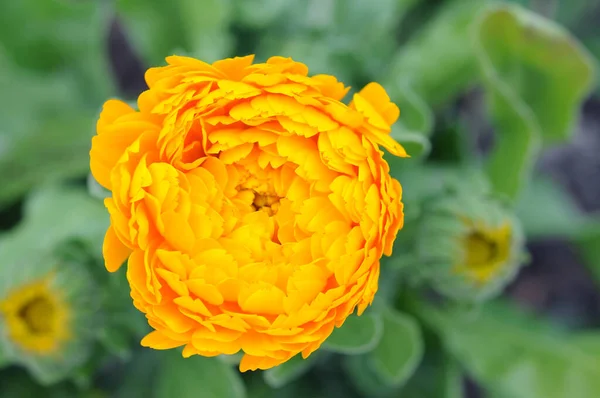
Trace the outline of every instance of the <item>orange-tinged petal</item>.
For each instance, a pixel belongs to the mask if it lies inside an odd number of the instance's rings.
[[[105,260],[105,267],[110,272],[116,272],[126,260],[131,253],[131,250],[121,242],[115,233],[112,224],[108,229],[105,236],[103,246],[103,256]]]
[[[254,63],[253,56],[231,58],[209,64],[191,57],[168,56],[166,66],[149,69],[145,76],[149,89],[138,97],[139,112],[121,101],[110,100],[104,106],[90,152],[90,167],[95,178],[113,194],[105,202],[111,221],[102,249],[108,271],[116,271],[128,256],[127,277],[134,306],[144,313],[153,331],[141,343],[158,350],[184,346],[183,357],[229,355],[243,351],[241,370],[268,369],[297,355],[308,356],[356,309],[361,313],[373,300],[378,287],[380,256],[390,254],[394,239],[403,222],[400,184],[389,176],[390,169],[383,157],[382,147],[395,156],[406,156],[405,149],[390,136],[391,127],[400,113],[380,84],[372,83],[356,94],[350,106],[339,101],[349,90],[332,75],[309,76],[306,65],[285,57],[272,57],[265,63]]]
[[[158,331],[153,331],[147,335],[142,339],[141,344],[143,346],[161,350],[179,347],[185,344],[185,342],[170,339],[160,332]]]

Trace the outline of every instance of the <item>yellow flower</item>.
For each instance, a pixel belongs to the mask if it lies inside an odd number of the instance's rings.
[[[0,316],[4,317],[8,331],[8,336],[13,342],[24,350],[37,354],[50,355],[55,352],[69,337],[69,330],[67,326],[69,322],[69,309],[59,292],[54,291],[50,284],[50,277],[18,288],[12,292],[5,298],[0,301]]]
[[[174,56],[167,58],[168,66],[148,69],[145,77],[149,87],[138,99],[138,111],[119,101],[108,100],[100,116],[90,152],[92,173],[98,182],[113,193],[105,202],[111,221],[103,247],[107,270],[114,271],[129,257],[127,273],[134,305],[145,314],[154,331],[142,340],[142,345],[162,350],[184,345],[183,356],[245,353],[240,364],[241,371],[271,368],[300,353],[306,358],[358,307],[359,315],[370,304],[377,289],[380,256],[391,254],[393,242],[403,220],[400,183],[391,178],[380,145],[396,156],[407,156],[403,148],[390,137],[390,130],[400,113],[379,84],[371,83],[355,95],[349,107],[340,101],[349,89],[330,75],[309,76],[307,67],[288,58],[274,57],[261,64],[253,64],[253,56],[221,60],[210,65],[195,59]]]
[[[422,217],[417,220],[416,244],[419,269],[414,271],[418,278],[422,278],[433,285],[438,292],[460,300],[481,300],[497,294],[515,275],[524,261],[524,237],[519,223],[510,211],[484,191],[466,190],[451,194],[447,192],[426,202]]]
[[[494,277],[509,258],[512,240],[511,236],[512,228],[510,223],[506,222],[497,226],[489,226],[484,224],[474,225],[472,222],[466,221],[469,232],[463,236],[461,244],[464,252],[462,256],[458,256],[453,271],[457,273],[467,274],[477,284],[486,284],[490,279]]]

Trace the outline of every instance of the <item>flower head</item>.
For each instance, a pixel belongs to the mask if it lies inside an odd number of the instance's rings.
[[[0,313],[4,317],[8,331],[8,336],[14,343],[31,352],[42,355],[54,353],[69,337],[70,332],[67,326],[69,321],[69,309],[59,292],[53,291],[50,285],[52,276],[45,278],[17,288],[0,301]]]
[[[419,223],[417,237],[417,253],[421,263],[425,264],[420,273],[442,293],[458,299],[483,299],[492,296],[507,284],[517,272],[523,261],[524,241],[520,225],[514,217],[496,201],[484,195],[471,192],[468,194],[453,194],[429,202],[423,211],[423,216]]]
[[[62,379],[87,359],[96,328],[95,317],[96,308],[95,304],[96,291],[90,276],[82,265],[64,259],[55,253],[50,253],[43,251],[31,251],[14,256],[1,256],[4,265],[0,269],[0,349],[8,362],[23,365],[40,382],[46,384],[53,383]],[[4,239],[0,245],[0,254],[6,254],[16,239]]]
[[[91,151],[91,171],[98,182],[113,193],[105,202],[112,219],[103,247],[107,270],[114,271],[129,257],[127,274],[134,303],[155,330],[143,339],[142,344],[159,350],[184,346],[183,356],[245,353],[240,365],[241,370],[273,367],[299,353],[308,357],[357,307],[360,314],[370,304],[377,289],[380,256],[391,254],[393,241],[403,222],[400,184],[390,176],[380,145],[396,156],[407,156],[403,148],[388,135],[400,112],[379,84],[372,83],[355,95],[349,107],[340,101],[349,90],[330,75],[309,76],[306,65],[276,56],[261,64],[253,64],[253,56],[222,60],[210,65],[192,58],[167,57],[168,66],[149,69],[145,77],[150,89],[139,95],[137,111],[121,101],[109,100],[101,113]]]

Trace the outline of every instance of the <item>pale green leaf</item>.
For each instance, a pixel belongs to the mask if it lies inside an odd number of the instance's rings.
[[[452,0],[445,1],[438,13],[399,50],[396,56],[391,62],[389,80],[410,84],[425,101],[436,106],[451,100],[464,90],[479,80],[478,70],[470,35],[470,31],[476,16],[488,2],[484,0]]]
[[[318,359],[319,353],[317,352],[312,354],[304,360],[300,354],[296,355],[286,362],[271,369],[269,369],[263,372],[263,376],[266,383],[273,388],[279,388],[299,378],[307,372],[315,363]]]
[[[211,63],[230,56],[233,49],[233,39],[230,35],[229,30],[229,26],[232,16],[232,9],[231,0],[205,0],[201,1],[193,0],[178,0],[173,2],[177,6],[178,4],[187,42],[189,43],[191,55],[206,62]],[[235,54],[240,56],[247,54]]]
[[[496,131],[497,139],[488,165],[489,177],[497,192],[514,199],[528,179],[542,143],[562,142],[570,136],[580,105],[593,86],[595,78],[595,66],[590,55],[568,32],[558,25],[516,5],[502,5],[487,8],[482,14],[474,30],[476,53],[485,84],[490,112]]]
[[[349,355],[353,355],[365,353],[373,349],[379,342],[382,336],[383,330],[383,325],[381,317],[375,313],[366,313],[361,316],[357,316],[353,315],[349,316],[341,327],[336,329],[332,333],[323,344],[322,348],[329,351]]]
[[[111,197],[112,193],[108,190],[99,184],[91,174],[89,174],[86,182],[88,191],[92,197],[102,200],[106,198]]]
[[[417,133],[426,136],[430,136],[433,131],[433,112],[427,103],[417,94],[413,90],[409,84],[398,82],[383,85],[391,99],[400,109],[400,117],[397,122],[401,131],[405,131]]]
[[[253,28],[262,28],[276,22],[277,20],[291,4],[292,0],[235,0],[233,4],[236,18],[240,23]]]
[[[487,388],[496,392],[501,396],[515,398],[541,398],[594,397],[600,390],[600,359],[597,352],[600,345],[600,335],[586,335],[584,343],[576,334],[570,335],[557,332],[538,320],[517,312],[507,305],[489,304],[475,314],[456,311],[441,312],[432,308],[422,309],[421,314],[438,330],[447,349],[456,357],[469,373]]]
[[[431,144],[428,138],[422,134],[404,131],[401,130],[394,127],[392,131],[392,137],[402,145],[406,151],[408,155],[412,158],[417,159],[426,157],[429,153],[431,149]]]
[[[114,92],[114,88],[110,77],[105,41],[108,28],[108,8],[99,2],[88,1],[78,2],[52,0],[48,1],[30,0],[4,1],[0,4],[0,46],[18,67],[38,72],[49,73],[60,71],[66,72],[77,84],[79,89],[86,95],[84,101],[92,106]],[[11,96],[19,92],[11,91]],[[28,28],[22,29],[25,24]],[[3,111],[3,116],[8,116]]]
[[[147,65],[164,65],[165,57],[173,54],[177,48],[190,53],[191,46],[187,41],[185,26],[182,22],[178,7],[172,2],[165,2],[161,0],[116,0],[116,11],[120,21],[123,25],[128,38],[132,42],[133,46],[145,60]]]
[[[0,190],[0,207],[16,199],[36,185],[69,178],[84,176],[89,170],[89,149],[95,126],[96,110],[86,106],[73,75],[61,74],[51,74],[40,76],[16,67],[2,51],[0,46],[0,67],[3,71],[0,75],[0,105],[3,110],[0,131],[0,175],[2,175],[2,186]]]
[[[139,50],[150,65],[163,65],[166,56],[188,54],[210,63],[231,55],[232,43],[228,31],[231,15],[231,6],[229,0],[206,0],[201,2],[193,0],[178,0],[171,2],[164,2],[160,0],[117,0],[117,10],[133,43],[135,48]]]
[[[424,349],[420,328],[416,320],[408,315],[389,309],[383,313],[384,332],[381,340],[377,346],[369,356],[374,371],[378,373],[385,382],[390,385],[401,385],[413,374],[423,357]]]
[[[547,179],[535,178],[525,187],[515,210],[527,236],[531,239],[549,237],[564,237],[575,238],[583,232],[584,225],[588,222],[588,218],[578,209],[572,199],[558,185]]]

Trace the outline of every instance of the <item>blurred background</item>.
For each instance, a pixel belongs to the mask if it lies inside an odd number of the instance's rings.
[[[559,330],[595,332],[600,328],[600,170],[600,93],[596,74],[600,53],[600,0],[523,0],[519,1],[421,0],[2,0],[0,6],[0,304],[0,326],[4,342],[0,349],[0,397],[148,397],[250,397],[355,396],[543,398],[549,397],[588,398],[600,397],[600,390],[563,390],[555,394],[527,395],[498,387],[464,363],[457,374],[460,386],[444,393],[400,386],[376,393],[353,385],[338,367],[339,357],[327,358],[329,366],[295,371],[265,379],[258,373],[240,377],[227,361],[224,369],[201,361],[192,366],[169,365],[173,354],[139,349],[139,337],[147,331],[144,319],[132,306],[124,275],[110,276],[102,268],[101,241],[109,219],[100,200],[104,192],[89,176],[89,145],[103,101],[112,97],[133,101],[146,87],[143,74],[148,67],[162,65],[166,55],[190,55],[208,62],[236,55],[254,54],[260,63],[273,55],[289,56],[308,65],[312,74],[330,73],[357,91],[370,81],[379,81],[402,110],[394,133],[420,167],[455,168],[461,164],[485,170],[498,196],[515,198],[513,209],[527,237],[528,265],[502,290],[502,298]],[[51,297],[62,286],[71,289],[63,297],[81,331],[57,362],[44,357],[44,348],[22,349],[10,341],[11,310],[7,303],[21,300],[13,292]],[[587,360],[586,377],[600,379],[600,342],[597,337],[588,349],[597,356],[585,359],[567,350],[561,366],[577,367]],[[214,387],[193,385],[186,387],[172,375],[187,371],[190,379],[196,378],[194,365],[206,372],[206,380],[222,380]],[[62,280],[49,287],[35,286],[56,263],[66,264],[58,271]],[[511,380],[526,383],[532,369],[523,367]],[[546,380],[561,375],[558,364],[547,373]],[[166,379],[169,368],[173,379],[152,384],[157,374]],[[394,171],[408,192],[401,170]],[[418,368],[425,380],[430,369]],[[46,312],[38,308],[32,319]],[[292,388],[276,388],[290,381]]]

